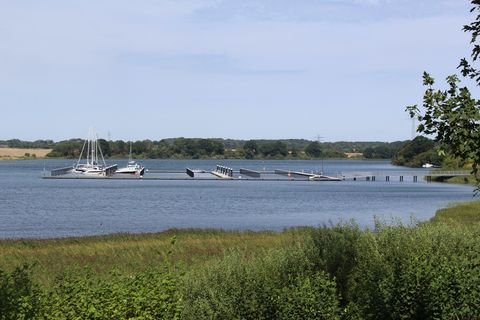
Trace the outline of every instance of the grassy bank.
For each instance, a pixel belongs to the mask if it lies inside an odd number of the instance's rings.
[[[140,318],[145,319],[196,319],[480,319],[480,279],[480,202],[471,202],[440,210],[432,221],[413,226],[376,224],[374,230],[363,230],[351,222],[330,227],[295,229],[279,233],[263,232],[228,232],[213,230],[172,230],[164,233],[145,235],[118,235],[72,239],[0,241],[0,314],[6,314],[4,318],[63,319],[73,318],[104,319]],[[23,263],[34,264],[23,268]]]
[[[32,240],[0,240],[0,269],[11,271],[16,267],[25,263],[37,265],[42,271],[38,276],[44,283],[49,283],[66,269],[88,267],[93,269],[100,275],[108,273],[111,269],[116,268],[126,273],[141,271],[154,266],[163,262],[167,253],[171,251],[169,258],[172,262],[181,264],[188,268],[203,264],[214,258],[222,257],[232,250],[240,251],[253,256],[266,250],[283,248],[289,244],[299,242],[304,242],[309,236],[312,228],[289,229],[283,232],[259,232],[187,229],[173,230],[152,234],[119,234],[100,236],[58,239]],[[474,227],[480,225],[480,201],[458,204],[439,210],[429,223]],[[175,237],[175,245],[171,243]]]
[[[66,270],[72,269],[91,268],[99,277],[106,276],[114,268],[124,273],[135,273],[163,264],[168,253],[170,260],[186,269],[199,266],[216,257],[222,257],[229,251],[234,249],[249,255],[254,255],[268,249],[285,247],[285,245],[305,238],[306,230],[294,229],[280,233],[268,232],[230,232],[218,230],[172,230],[155,234],[118,234],[105,236],[43,240],[8,240],[0,241],[0,269],[11,271],[16,267],[25,263],[36,266],[34,275],[42,284],[49,285]],[[171,243],[175,238],[175,245]]]
[[[472,201],[453,205],[447,208],[441,209],[437,211],[435,216],[431,219],[430,223],[439,224],[444,224],[451,225],[460,226],[468,228],[476,228],[480,227],[480,201]]]
[[[475,185],[478,183],[473,175],[471,176],[467,176],[449,177],[434,177],[433,176],[432,181],[437,182],[449,183],[458,184],[464,184]]]

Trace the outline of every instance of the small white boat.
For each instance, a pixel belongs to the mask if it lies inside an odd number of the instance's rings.
[[[114,172],[117,174],[129,174],[143,176],[145,171],[145,167],[144,167],[132,160],[133,161],[129,161],[126,167],[119,168]]]
[[[422,168],[440,168],[440,166],[438,165],[433,164],[429,163],[426,163],[422,165]]]
[[[129,174],[134,175],[143,176],[145,172],[145,167],[137,163],[133,160],[132,159],[132,147],[130,143],[130,149],[129,160],[126,167],[119,168],[114,172],[117,174]]]

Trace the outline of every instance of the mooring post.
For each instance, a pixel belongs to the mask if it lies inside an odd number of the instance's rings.
[[[390,177],[388,176],[386,176],[386,182],[389,182],[390,181]]]
[[[403,178],[405,177],[401,176],[400,177],[400,182],[403,182]]]

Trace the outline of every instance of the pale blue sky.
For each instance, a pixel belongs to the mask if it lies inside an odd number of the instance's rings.
[[[469,55],[469,35],[460,30],[472,19],[469,0],[138,0],[134,1],[120,0],[0,0],[0,102],[1,114],[0,139],[19,138],[25,140],[47,139],[60,140],[87,136],[90,127],[94,127],[102,138],[130,140],[184,137],[252,139],[303,138],[313,140],[318,134],[326,141],[391,141],[410,139],[412,123],[404,111],[406,105],[422,102],[421,74],[426,69],[439,81],[455,71],[460,58]]]

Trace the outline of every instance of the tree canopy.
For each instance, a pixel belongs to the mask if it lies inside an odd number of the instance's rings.
[[[420,167],[426,163],[430,163],[436,165],[441,165],[443,158],[438,153],[436,149],[436,144],[434,141],[422,136],[417,136],[416,138],[403,144],[396,153],[392,156],[392,164],[413,167]]]
[[[448,153],[463,160],[472,160],[472,171],[480,187],[480,179],[478,175],[480,160],[480,105],[479,100],[475,99],[468,88],[460,86],[460,78],[456,75],[452,75],[445,78],[449,88],[445,90],[434,89],[435,82],[433,77],[425,71],[423,77],[423,84],[426,88],[423,98],[423,106],[412,105],[406,108],[412,118],[417,118],[420,124],[417,129],[418,132],[433,136],[441,145],[440,154]],[[480,43],[477,38],[480,33],[480,0],[471,0],[472,7],[471,12],[477,12],[475,20],[468,25],[463,26],[463,31],[471,33],[471,43],[473,47],[470,60],[466,58],[461,59],[459,66],[462,76],[473,80],[480,87],[480,70],[474,67],[480,53]]]

